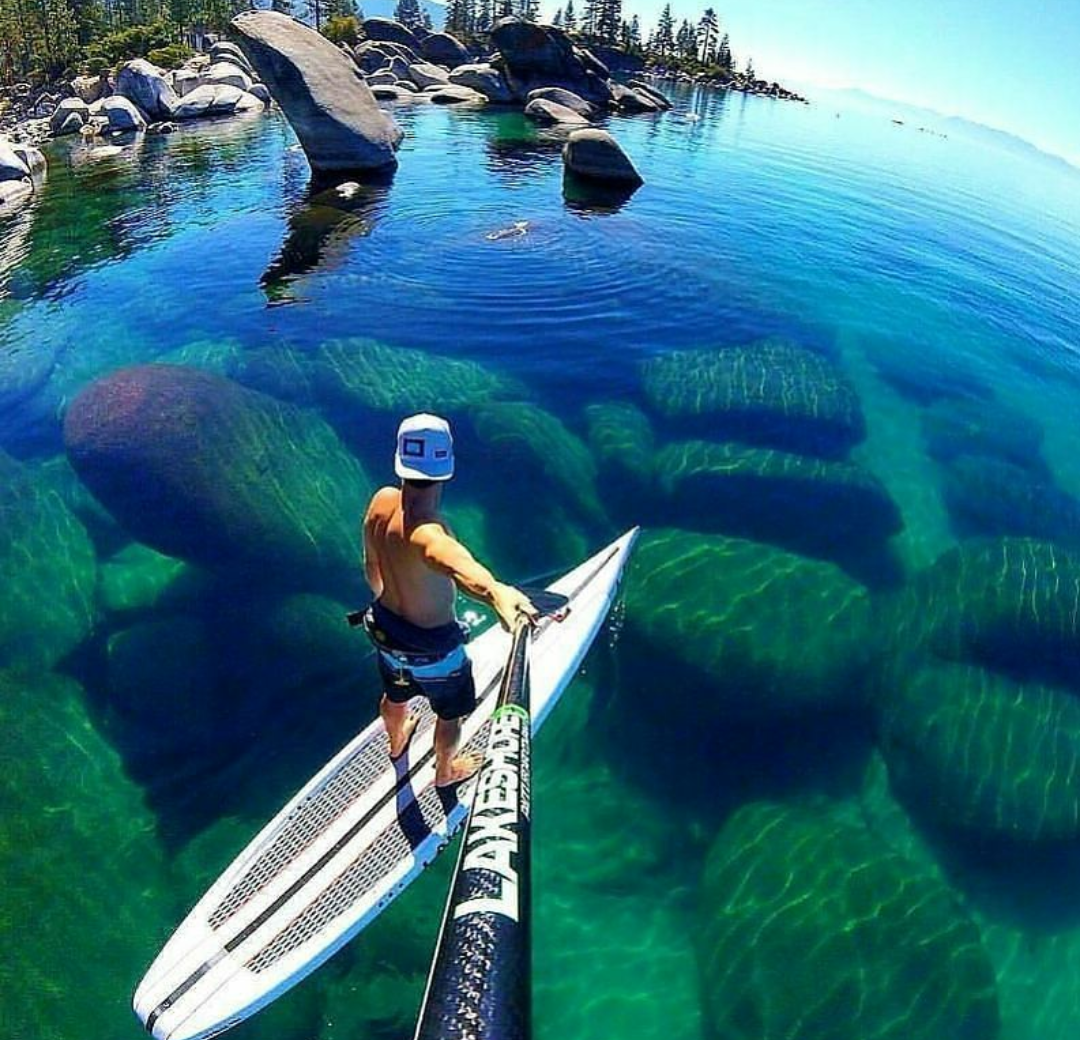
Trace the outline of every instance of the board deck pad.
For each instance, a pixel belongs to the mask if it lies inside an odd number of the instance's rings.
[[[136,991],[133,1008],[157,1040],[202,1040],[231,1028],[301,980],[368,924],[439,854],[465,819],[474,780],[450,790],[434,788],[434,715],[425,699],[411,702],[420,719],[406,752],[392,763],[383,723],[377,719],[334,757],[245,848],[192,910],[156,958]],[[549,591],[567,596],[569,604],[556,618],[544,617],[532,632],[531,657],[534,734],[574,675],[607,614],[637,533],[636,528],[549,586]],[[510,635],[495,626],[467,645],[476,680],[478,707],[463,723],[463,749],[483,751],[510,642]]]

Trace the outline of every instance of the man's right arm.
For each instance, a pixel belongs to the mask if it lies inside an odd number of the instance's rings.
[[[488,604],[495,610],[505,628],[512,629],[522,613],[534,621],[539,614],[525,595],[512,586],[499,582],[490,571],[476,560],[467,548],[450,535],[439,524],[420,525],[413,533],[412,540],[422,551],[425,565],[449,576],[463,593]]]

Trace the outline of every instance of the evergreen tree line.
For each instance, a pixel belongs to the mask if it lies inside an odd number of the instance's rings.
[[[574,0],[567,0],[566,5],[556,10],[551,24],[592,41],[619,47],[630,52],[671,61],[683,61],[733,71],[735,66],[729,35],[721,30],[720,20],[714,8],[707,8],[696,25],[685,19],[676,27],[669,2],[662,10],[655,29],[647,38],[643,38],[639,17],[635,14],[628,18],[623,17],[621,0],[579,0],[580,10],[575,9]],[[752,72],[752,65],[748,63],[748,71]]]
[[[111,68],[119,62],[137,56],[148,56],[164,63],[183,59],[199,32],[221,32],[238,12],[255,7],[253,0],[0,0],[0,85],[25,80],[50,80],[80,70],[96,73]],[[356,17],[359,13],[356,0],[271,0],[270,7],[316,24],[335,18]]]
[[[222,31],[237,13],[255,6],[254,0],[0,0],[0,84],[26,79],[48,80],[81,69],[96,74],[128,58],[145,55],[164,64],[184,57],[199,31]],[[554,13],[553,24],[593,42],[614,46],[671,63],[691,63],[733,71],[735,64],[729,38],[713,8],[707,8],[696,25],[685,19],[676,27],[669,3],[663,8],[653,32],[645,39],[637,14],[624,19],[621,0],[577,0],[569,0]],[[446,30],[467,39],[483,34],[501,17],[515,15],[537,21],[540,0],[448,0]],[[332,39],[355,43],[357,20],[363,17],[356,0],[270,0],[272,9],[309,21]],[[398,0],[394,16],[413,29],[432,29],[431,19],[418,0]]]

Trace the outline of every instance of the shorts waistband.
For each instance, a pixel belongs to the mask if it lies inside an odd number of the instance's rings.
[[[459,622],[455,621],[432,628],[426,628],[413,624],[376,600],[369,609],[370,623],[366,626],[371,637],[378,648],[392,653],[396,652],[408,656],[422,657],[437,660],[451,653],[466,642],[467,632]]]

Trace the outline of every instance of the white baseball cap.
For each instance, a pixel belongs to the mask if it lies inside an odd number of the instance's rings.
[[[395,458],[395,473],[402,479],[446,481],[454,476],[453,440],[448,421],[437,416],[422,413],[404,419],[398,428]]]

